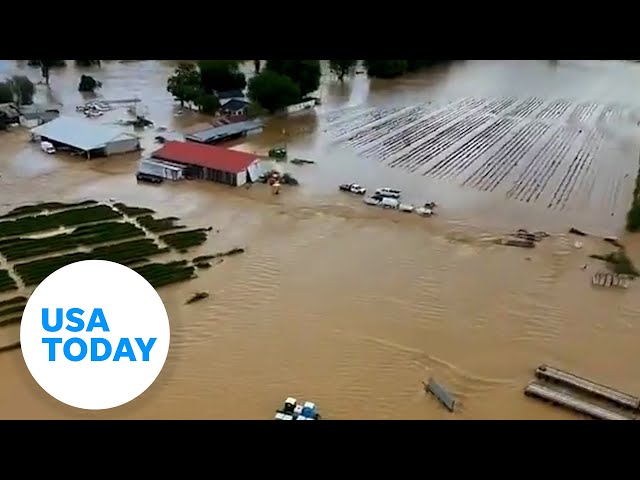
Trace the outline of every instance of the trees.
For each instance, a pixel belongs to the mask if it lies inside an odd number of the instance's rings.
[[[35,86],[26,76],[18,75],[14,75],[9,82],[8,82],[18,105],[29,105],[33,103],[33,97],[35,93]]]
[[[35,88],[32,82],[25,76],[16,75],[4,82],[0,82],[0,103],[11,103],[15,102],[19,105],[29,105],[33,103],[33,97],[35,93]]]
[[[245,75],[239,71],[239,61],[235,60],[202,60],[197,63],[200,70],[201,86],[205,92],[210,93],[234,90],[242,90],[247,86],[246,82]]]
[[[201,78],[196,66],[190,63],[181,63],[177,68],[173,75],[167,80],[167,91],[179,101],[182,107],[187,102],[197,102],[201,95]]]
[[[330,69],[338,78],[342,82],[345,76],[351,73],[351,72],[355,67],[357,63],[357,60],[329,60]]]
[[[267,60],[266,69],[288,77],[299,87],[301,98],[308,94],[317,90],[320,83],[321,69],[319,60]]]
[[[77,66],[86,67],[94,66],[95,65],[99,67],[101,66],[101,60],[75,60],[75,62]]]
[[[28,60],[28,65],[33,66],[39,66],[41,69],[42,76],[48,86],[49,84],[49,76],[50,68],[58,67],[62,67],[66,66],[66,60]]]
[[[290,77],[276,72],[267,68],[262,72],[254,77],[249,82],[249,98],[271,113],[294,103],[301,98],[301,92],[300,88]]]
[[[80,81],[78,89],[81,92],[94,92],[95,88],[99,88],[102,86],[101,82],[95,80],[92,76],[82,75]]]
[[[407,71],[408,65],[408,60],[364,60],[364,64],[370,77],[381,78],[393,78],[401,75]]]
[[[198,106],[200,111],[203,113],[213,115],[218,111],[220,107],[220,103],[218,98],[216,95],[202,92],[198,97],[195,102]]]
[[[10,103],[14,101],[14,97],[13,90],[8,82],[0,82],[0,103]]]

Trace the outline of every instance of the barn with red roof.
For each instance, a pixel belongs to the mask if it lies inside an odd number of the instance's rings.
[[[164,144],[162,148],[152,153],[152,158],[185,166],[185,175],[189,177],[213,181],[234,186],[241,186],[248,182],[256,182],[261,172],[260,159],[257,155],[216,146],[209,145],[192,142],[170,141]]]

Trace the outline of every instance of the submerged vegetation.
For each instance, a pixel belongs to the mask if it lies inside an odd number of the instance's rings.
[[[71,263],[86,260],[107,260],[129,266],[139,273],[155,288],[195,278],[196,264],[203,269],[206,262],[181,260],[164,263],[150,259],[174,250],[183,253],[205,242],[211,227],[186,230],[177,217],[153,218],[154,210],[119,203],[109,206],[92,200],[78,203],[49,202],[19,207],[0,217],[0,254],[10,263],[15,276],[6,269],[0,270],[0,293],[18,289],[16,281],[18,276],[27,287],[36,285],[56,270]],[[17,296],[0,302],[0,326],[18,322],[27,300],[25,297]],[[230,253],[209,256],[213,258]]]
[[[603,255],[593,254],[589,257],[606,262],[607,266],[615,273],[636,277],[640,276],[640,273],[628,256],[624,248],[620,248],[619,250]]]
[[[5,292],[18,289],[18,287],[15,281],[12,277],[7,270],[0,270],[0,292]]]
[[[627,231],[632,232],[636,232],[640,231],[640,168],[636,178],[635,186],[633,194],[633,198],[631,207],[627,214],[626,225]]]

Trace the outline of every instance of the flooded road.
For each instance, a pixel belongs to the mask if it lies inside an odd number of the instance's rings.
[[[42,154],[22,130],[0,133],[0,210],[40,200],[71,201],[115,198],[127,204],[152,207],[162,216],[177,216],[191,226],[212,226],[219,231],[194,256],[241,246],[248,251],[199,274],[198,280],[160,290],[171,320],[172,345],[164,372],[151,389],[130,405],[105,413],[78,412],[51,399],[32,381],[19,352],[0,354],[0,418],[271,418],[275,408],[289,395],[316,401],[326,419],[570,419],[579,417],[526,398],[522,393],[538,363],[549,363],[632,393],[640,394],[640,382],[633,363],[640,334],[640,301],[634,284],[626,291],[592,289],[589,277],[602,266],[587,255],[611,250],[600,239],[587,237],[579,250],[566,232],[572,224],[602,234],[621,235],[640,153],[638,122],[640,67],[618,62],[470,61],[393,81],[369,81],[360,74],[342,86],[326,75],[321,90],[323,105],[315,112],[270,121],[264,133],[236,147],[260,153],[285,142],[292,156],[317,160],[317,165],[284,167],[303,183],[274,198],[262,185],[239,189],[194,182],[158,186],[137,185],[133,174],[139,155],[87,161]],[[65,114],[76,115],[75,107],[86,100],[76,89],[80,74],[90,70],[105,85],[99,94],[107,99],[139,97],[155,125],[180,130],[204,120],[196,114],[179,114],[165,88],[173,61],[121,62],[105,62],[102,68],[52,70],[50,90],[39,86],[39,98],[62,103]],[[370,187],[389,186],[402,188],[410,202],[438,201],[441,215],[430,219],[364,206],[361,199],[337,192],[337,184],[354,181]],[[516,227],[551,232],[533,251],[494,245],[490,239]],[[423,392],[421,382],[433,375],[458,397],[461,409],[453,416]],[[20,72],[38,82],[40,70],[0,60],[0,75]],[[208,301],[186,306],[185,300],[198,289],[212,292]],[[636,262],[640,263],[640,240],[623,238]],[[122,108],[90,122],[113,122],[127,114]],[[0,341],[10,343],[18,337],[17,328],[2,331]],[[143,147],[153,149],[155,131],[144,132]]]

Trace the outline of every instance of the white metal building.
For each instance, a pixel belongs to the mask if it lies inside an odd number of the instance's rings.
[[[141,160],[138,169],[138,173],[169,180],[177,181],[185,178],[185,166],[150,158],[145,158]]]
[[[59,117],[49,122],[34,128],[31,131],[34,138],[38,138],[51,142],[59,150],[67,149],[73,151],[80,152],[89,158],[132,152],[140,149],[140,139],[133,133],[127,132],[119,128],[94,123],[90,120],[78,119],[70,117]]]

